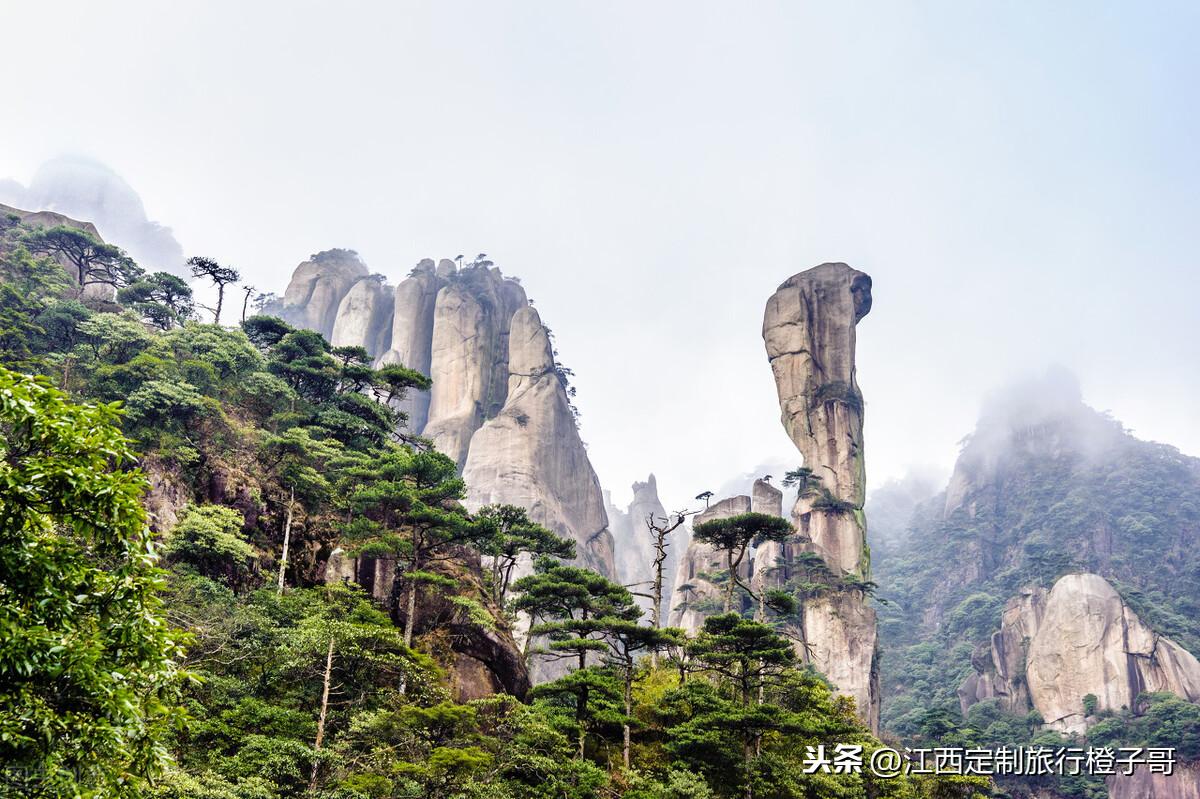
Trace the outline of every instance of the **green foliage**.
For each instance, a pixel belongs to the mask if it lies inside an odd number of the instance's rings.
[[[119,288],[134,282],[143,272],[119,247],[101,242],[86,231],[62,225],[48,228],[37,228],[26,231],[20,242],[32,253],[62,259],[71,269],[77,285],[77,296],[81,296],[88,285],[101,284]]]
[[[245,584],[257,559],[256,552],[242,534],[244,518],[234,509],[217,505],[192,505],[187,508],[166,538],[164,552],[171,562],[189,564],[201,575],[222,581],[235,588]]]
[[[193,318],[194,310],[192,289],[180,278],[169,273],[158,272],[140,277],[137,281],[118,291],[117,297],[120,302],[133,308],[147,323],[164,330],[169,330]]]
[[[697,524],[693,532],[693,539],[699,542],[706,543],[725,553],[727,567],[724,579],[726,586],[724,612],[735,610],[733,599],[735,586],[739,586],[738,570],[751,544],[756,546],[768,541],[781,542],[795,533],[789,522],[777,516],[752,512],[724,518],[714,519]]]
[[[166,625],[156,591],[161,582],[140,499],[147,486],[143,475],[129,470],[133,457],[115,424],[118,417],[114,407],[76,405],[46,383],[0,369],[0,647],[0,777],[11,790],[50,797],[137,796],[168,759],[162,740],[178,718],[180,635]]]

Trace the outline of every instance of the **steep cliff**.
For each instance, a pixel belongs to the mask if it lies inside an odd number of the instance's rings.
[[[578,562],[608,576],[615,576],[613,546],[600,485],[583,446],[562,384],[554,368],[553,353],[547,333],[536,310],[526,305],[512,316],[507,399],[499,413],[484,423],[472,436],[462,475],[468,486],[468,507],[507,502],[527,508],[531,518],[553,531],[576,542]]]
[[[1087,572],[1062,576],[1049,591],[1034,586],[1006,604],[1001,629],[992,636],[989,657],[975,658],[976,671],[959,689],[964,711],[974,702],[992,696],[1002,697],[1004,706],[1016,713],[1036,708],[1048,727],[1070,733],[1084,732],[1097,713],[1132,709],[1139,694],[1167,691],[1190,701],[1200,700],[1200,662],[1175,642],[1150,630],[1104,578]],[[1090,714],[1084,710],[1084,696],[1095,696],[1095,707]]]
[[[1010,385],[988,398],[975,431],[967,438],[946,490],[918,506],[905,535],[876,545],[874,561],[880,596],[890,601],[880,613],[884,647],[885,723],[895,734],[918,737],[927,708],[965,707],[993,697],[1005,710],[1021,715],[1034,707],[1060,729],[1079,729],[1080,697],[1089,693],[1118,709],[1135,695],[1172,682],[1188,696],[1187,680],[1154,673],[1141,663],[1148,657],[1176,673],[1184,653],[1200,654],[1200,554],[1194,544],[1200,533],[1200,462],[1170,447],[1136,439],[1115,420],[1086,406],[1074,377],[1059,369]],[[1055,627],[1070,647],[1045,632],[1036,651],[1045,657],[1030,664],[1022,645],[1044,626],[1052,589],[1058,595]],[[1055,697],[1055,682],[1067,693]]]
[[[334,345],[364,346],[380,365],[400,363],[431,377],[431,392],[414,392],[400,407],[409,414],[408,431],[430,439],[436,448],[456,461],[470,487],[472,504],[506,503],[528,507],[533,519],[576,541],[580,562],[612,578],[617,575],[603,498],[556,367],[549,336],[519,283],[485,261],[460,268],[452,261],[423,259],[393,291],[349,250],[330,250],[298,266],[283,298],[282,314],[292,322],[329,335]]]
[[[295,325],[319,332],[328,339],[331,339],[341,301],[357,282],[368,278],[368,268],[352,250],[333,249],[317,253],[296,268],[283,296],[282,303],[282,314],[285,319]]]
[[[855,373],[856,324],[871,310],[871,277],[840,263],[827,263],[788,278],[767,302],[763,325],[763,337],[777,387],[783,425],[802,455],[803,463],[820,480],[811,492],[802,492],[791,514],[800,543],[783,547],[773,572],[762,574],[764,584],[788,585],[800,552],[817,553],[832,577],[828,588],[804,598],[801,625],[804,642],[798,652],[846,694],[854,698],[860,716],[875,729],[879,722],[878,654],[875,612],[867,603],[860,581],[869,578],[870,564],[864,517],[863,404]],[[772,558],[764,552],[764,569]]]

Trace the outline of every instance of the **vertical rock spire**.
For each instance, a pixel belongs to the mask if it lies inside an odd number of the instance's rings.
[[[826,263],[787,279],[767,302],[762,333],[776,383],[784,427],[802,455],[803,463],[818,479],[810,491],[802,491],[791,514],[800,543],[785,546],[779,569],[763,577],[766,584],[783,585],[794,576],[797,555],[806,552],[818,553],[828,570],[828,589],[804,601],[800,626],[805,644],[800,654],[834,683],[842,693],[854,697],[860,717],[877,729],[879,708],[877,637],[875,613],[867,604],[860,582],[869,578],[870,565],[864,513],[865,475],[863,460],[863,403],[855,375],[856,325],[871,309],[871,277],[842,263]]]

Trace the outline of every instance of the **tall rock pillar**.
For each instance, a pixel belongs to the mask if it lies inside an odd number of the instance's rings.
[[[826,263],[787,279],[767,301],[762,332],[778,391],[783,425],[802,455],[804,465],[820,478],[812,492],[802,492],[791,514],[799,536],[798,552],[817,552],[829,570],[829,590],[803,602],[802,623],[804,642],[800,654],[835,684],[840,692],[854,698],[861,718],[874,729],[878,729],[879,701],[876,613],[868,606],[860,582],[869,578],[870,563],[863,506],[865,499],[865,474],[863,460],[863,401],[855,377],[856,325],[871,309],[871,277],[842,263]],[[788,555],[770,581],[781,585],[789,578]]]

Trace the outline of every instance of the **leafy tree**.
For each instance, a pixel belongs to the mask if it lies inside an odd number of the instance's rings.
[[[733,609],[734,586],[739,583],[737,572],[750,544],[768,541],[781,542],[794,533],[790,523],[779,517],[767,514],[751,512],[730,517],[703,522],[697,525],[693,532],[693,540],[708,544],[725,553],[728,576],[725,599],[724,611],[729,614]]]
[[[149,323],[163,330],[168,330],[191,319],[194,313],[193,292],[186,282],[171,273],[157,272],[142,277],[119,291],[117,297],[119,302],[131,306]]]
[[[615,617],[603,619],[602,635],[609,647],[608,660],[616,666],[621,676],[623,690],[622,695],[624,714],[622,721],[623,742],[622,755],[624,767],[629,770],[631,764],[631,726],[633,718],[633,686],[637,656],[643,653],[654,653],[671,646],[681,646],[686,638],[684,631],[677,628],[644,627],[627,618],[628,610],[621,607]]]
[[[217,302],[215,308],[209,308],[214,314],[213,324],[219,325],[223,305],[225,289],[228,285],[237,283],[241,278],[240,274],[236,269],[223,266],[213,259],[201,256],[192,256],[187,262],[193,276],[197,278],[206,278],[211,281],[217,290]]]
[[[255,550],[242,534],[244,519],[235,509],[217,505],[191,505],[184,511],[175,527],[170,531],[166,539],[165,554],[173,562],[187,563],[202,575],[223,581],[235,589],[244,584],[257,560]]]
[[[148,486],[142,474],[129,470],[134,457],[115,425],[119,416],[113,406],[76,405],[42,379],[23,377],[0,367],[0,655],[0,760],[3,778],[14,791],[51,797],[133,795],[166,764],[162,742],[179,715],[181,637],[165,624],[158,596],[159,574],[140,498]]]
[[[48,228],[36,228],[27,232],[22,239],[24,246],[32,253],[50,256],[64,260],[73,271],[78,288],[76,296],[81,297],[88,285],[104,284],[119,288],[130,284],[140,276],[143,271],[120,248],[100,241],[86,231],[61,225]]]
[[[244,320],[241,325],[243,330],[252,343],[263,352],[268,351],[282,340],[282,338],[296,329],[278,317],[261,315],[257,315]]]
[[[523,557],[537,558],[545,556],[568,560],[575,558],[575,542],[556,535],[528,518],[526,509],[511,505],[502,504],[485,506],[476,512],[476,520],[482,524],[477,546],[481,554],[490,559],[492,598],[498,607],[504,607],[511,584],[513,571]]]

